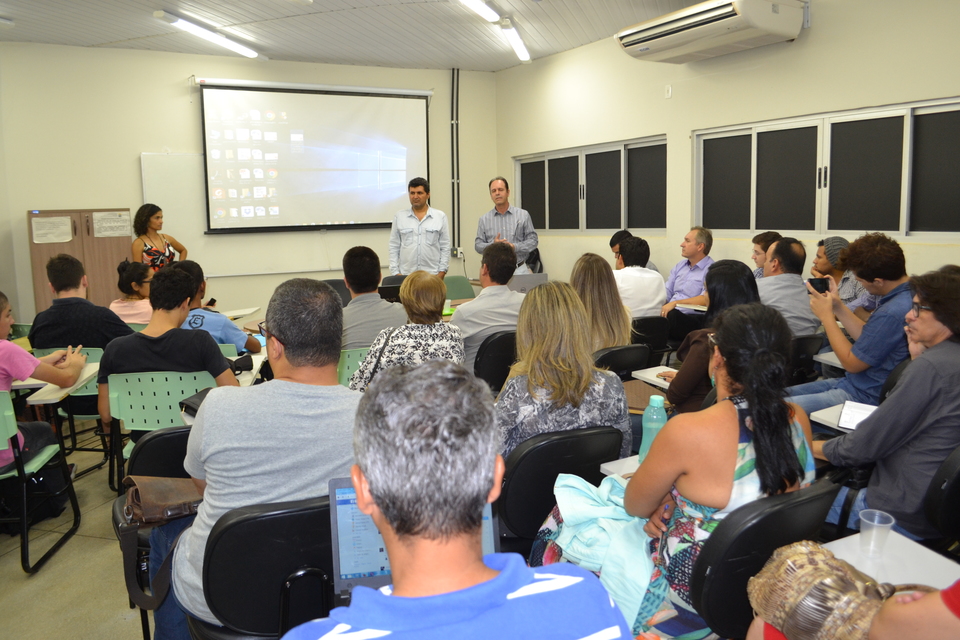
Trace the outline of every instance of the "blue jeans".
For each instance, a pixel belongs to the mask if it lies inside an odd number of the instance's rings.
[[[785,401],[794,403],[803,408],[808,415],[816,411],[840,404],[847,400],[855,399],[844,390],[837,388],[843,378],[835,378],[833,379],[825,379],[790,387],[785,391],[788,395]]]
[[[870,508],[867,502],[867,489],[862,489],[857,496],[851,509],[848,519],[847,528],[853,529],[859,531],[860,527],[860,511]],[[838,524],[841,512],[849,487],[842,487],[837,497],[832,505],[826,518],[826,522]],[[895,523],[892,529],[910,539],[916,541],[923,539],[907,531]]]
[[[167,596],[163,602],[154,612],[155,629],[154,640],[192,640],[187,625],[187,613],[176,599],[171,575],[170,587]],[[196,516],[191,516],[172,521],[164,525],[152,528],[150,538],[149,576],[152,583],[165,557],[170,553],[174,542],[182,531],[189,527],[193,522]]]

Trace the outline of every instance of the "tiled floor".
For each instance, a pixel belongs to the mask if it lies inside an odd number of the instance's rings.
[[[85,639],[142,638],[139,611],[129,608],[122,576],[121,554],[111,523],[112,500],[117,496],[107,486],[107,466],[75,480],[75,484],[82,515],[79,531],[34,575],[25,574],[20,565],[19,538],[0,534],[0,610],[3,621],[0,625],[0,636],[25,640],[58,638]],[[54,532],[68,530],[73,520],[69,505],[60,517],[37,524],[31,530],[31,558],[39,558],[56,539]],[[101,458],[97,453],[77,452],[67,458],[83,469]]]

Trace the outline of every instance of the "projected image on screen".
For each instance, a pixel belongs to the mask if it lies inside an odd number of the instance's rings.
[[[212,231],[234,231],[353,227],[360,225],[389,226],[396,211],[410,207],[405,184],[415,176],[427,176],[427,104],[424,98],[359,94],[343,95],[272,90],[229,89],[204,86],[202,92],[206,177],[208,200],[208,229]]]

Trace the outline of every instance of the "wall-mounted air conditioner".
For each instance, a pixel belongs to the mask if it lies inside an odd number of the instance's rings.
[[[639,59],[680,64],[732,53],[796,38],[802,28],[804,19],[804,3],[798,0],[711,0],[622,30],[615,37],[626,52]]]

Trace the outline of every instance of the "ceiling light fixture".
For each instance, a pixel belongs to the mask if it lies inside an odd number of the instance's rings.
[[[507,40],[514,50],[521,62],[528,63],[531,61],[530,55],[523,42],[519,34],[509,18],[505,18],[500,22],[500,26]]]
[[[0,17],[0,27],[14,27],[15,23],[13,19],[5,18]]]
[[[202,39],[228,49],[248,58],[252,58],[263,57],[255,51],[245,46],[228,39],[221,35],[171,14],[161,10],[153,12],[154,17],[169,23],[175,27]]]
[[[462,4],[473,11],[481,17],[489,22],[494,23],[500,20],[500,16],[482,0],[459,0]]]

